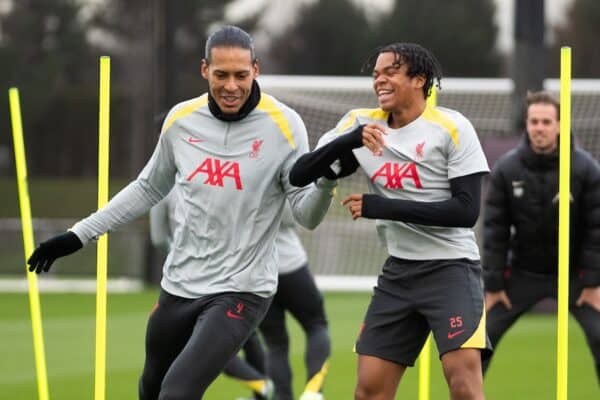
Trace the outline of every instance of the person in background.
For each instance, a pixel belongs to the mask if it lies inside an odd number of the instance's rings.
[[[484,223],[484,245],[483,260],[488,331],[493,347],[497,346],[503,336],[518,319],[543,298],[557,298],[558,244],[559,127],[559,102],[550,93],[541,91],[526,94],[526,131],[520,145],[502,157],[493,168],[487,194]],[[569,310],[582,327],[594,359],[598,379],[600,384],[600,171],[598,163],[585,151],[573,144],[571,159],[570,216],[570,259]],[[488,359],[483,365],[485,372],[489,366]]]

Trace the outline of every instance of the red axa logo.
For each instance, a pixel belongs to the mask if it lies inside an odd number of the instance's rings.
[[[185,180],[190,181],[198,174],[206,174],[206,180],[202,183],[214,186],[224,187],[224,179],[232,179],[234,182],[237,190],[243,190],[240,174],[239,163],[232,161],[223,161],[218,159],[214,159],[209,157],[202,162]]]
[[[385,180],[384,188],[397,189],[404,189],[403,182],[405,180],[412,181],[415,187],[421,189],[422,186],[417,169],[416,164],[412,162],[406,163],[399,163],[386,162],[370,177],[373,182],[380,178]]]
[[[262,140],[256,139],[252,144],[252,149],[249,155],[250,158],[257,158],[259,155],[260,150],[264,140]]]

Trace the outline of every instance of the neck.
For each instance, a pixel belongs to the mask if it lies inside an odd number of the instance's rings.
[[[248,99],[240,109],[237,113],[227,114],[228,113],[223,113],[214,99],[209,93],[208,97],[209,109],[211,113],[216,118],[223,121],[228,122],[233,122],[238,121],[244,118],[258,105],[261,96],[261,92],[256,80],[252,83],[251,93]]]
[[[426,103],[424,102],[413,103],[410,107],[398,110],[394,110],[390,112],[390,120],[388,121],[389,127],[395,129],[400,128],[412,122],[418,118],[424,111],[426,107]]]
[[[556,143],[552,146],[547,148],[538,148],[531,146],[532,149],[534,153],[538,154],[545,155],[551,154],[555,152],[557,148],[557,144]]]

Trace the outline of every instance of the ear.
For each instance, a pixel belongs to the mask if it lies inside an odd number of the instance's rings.
[[[203,78],[208,80],[208,64],[206,60],[207,59],[202,59],[201,64],[201,73]]]
[[[426,79],[424,75],[418,75],[412,78],[412,82],[413,88],[418,89],[422,89],[426,82]]]
[[[259,59],[255,60],[252,66],[254,74],[254,78],[258,77],[260,68],[259,69],[259,64],[258,60]]]

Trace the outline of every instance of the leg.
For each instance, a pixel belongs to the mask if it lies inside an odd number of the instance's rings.
[[[270,300],[246,293],[215,295],[203,304],[200,310],[190,338],[183,349],[174,361],[166,374],[162,384],[159,400],[194,400],[201,399],[206,389],[219,374],[232,357],[236,354],[264,316]]]
[[[262,346],[255,331],[246,342],[243,347],[245,355],[243,359],[240,355],[237,355],[230,360],[223,371],[224,374],[239,381],[242,385],[250,389],[254,394],[254,398],[259,400],[266,399],[269,392],[272,388],[272,383],[269,382],[265,374],[264,357]],[[259,365],[254,365],[250,360],[256,361]]]
[[[174,360],[186,344],[192,332],[195,321],[194,314],[190,313],[191,300],[175,297],[161,290],[159,300],[148,321],[145,344],[146,356],[143,371],[139,383],[139,400],[154,400],[158,399],[163,378]]]
[[[448,384],[451,400],[484,400],[483,389],[483,380],[481,370],[481,349],[464,348],[448,352],[443,355],[441,359],[445,377]]]
[[[357,385],[355,391],[355,400],[393,400],[398,386],[406,367],[398,364],[375,357],[366,355],[359,355],[358,360],[358,370]]]
[[[531,277],[515,270],[506,281],[506,293],[512,305],[511,310],[507,309],[501,304],[496,304],[487,314],[486,325],[491,344],[495,352],[502,337],[518,319],[538,302],[548,295],[547,291],[548,283],[537,278]],[[486,373],[491,361],[492,355],[485,357],[482,364],[484,374]]]
[[[355,400],[390,400],[394,398],[397,387],[407,366],[413,365],[426,340],[430,330],[426,320],[415,308],[413,289],[420,285],[419,280],[409,278],[415,263],[408,262],[390,257],[385,263],[370,303],[356,343],[356,351],[359,355],[358,360],[358,378],[355,393]]]
[[[246,342],[243,347],[244,352],[244,356],[247,362],[255,368],[259,372],[266,375],[266,360],[265,351],[258,335],[255,331],[250,338]]]
[[[289,339],[285,323],[285,315],[284,310],[279,303],[279,291],[275,296],[271,305],[263,321],[259,327],[265,341],[267,353],[267,374],[273,381],[275,388],[276,398],[279,400],[293,400],[292,383],[292,373],[289,361]]]
[[[588,304],[584,304],[581,306],[576,306],[575,302],[581,293],[582,287],[575,282],[571,284],[570,293],[571,300],[570,311],[579,323],[585,335],[587,343],[590,348],[594,361],[599,385],[600,383],[600,312]]]
[[[306,343],[305,362],[307,373],[307,382],[306,391],[316,393],[321,392],[327,369],[326,362],[330,354],[331,349],[330,340],[322,297],[306,264],[301,268],[288,274],[281,275],[278,288],[279,302],[288,310],[301,325],[306,335]]]

